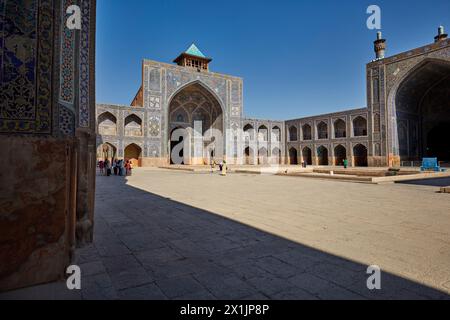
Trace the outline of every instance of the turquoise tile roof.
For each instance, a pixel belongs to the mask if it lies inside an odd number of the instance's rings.
[[[197,48],[195,44],[193,44],[184,52],[187,54],[204,58],[206,58],[201,51]]]

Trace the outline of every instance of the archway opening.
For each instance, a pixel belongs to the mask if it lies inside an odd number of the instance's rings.
[[[281,130],[278,126],[274,126],[272,129],[272,139],[276,142],[280,142],[281,140]]]
[[[302,126],[303,140],[307,141],[312,140],[312,130],[310,125],[308,124],[306,124]]]
[[[335,165],[338,166],[342,166],[344,165],[344,161],[347,157],[346,153],[346,149],[344,146],[340,145],[339,145],[335,147],[334,151],[335,161]]]
[[[437,60],[428,60],[413,70],[400,85],[395,96],[395,105],[397,138],[394,142],[394,153],[399,155],[401,161],[419,161],[424,157],[437,157],[440,162],[450,162],[450,63]]]
[[[426,146],[427,144],[425,155],[431,157],[436,157],[442,161],[450,162],[450,122],[444,122],[437,125],[432,129],[428,132],[427,137]]]
[[[317,126],[318,139],[328,139],[328,126],[325,122],[321,121]]]
[[[296,126],[290,126],[289,129],[289,141],[297,141],[298,139],[298,131]]]
[[[225,145],[223,137],[223,115],[220,103],[213,93],[200,83],[196,82],[181,89],[171,100],[169,104],[169,118],[168,135],[170,150],[169,160],[171,164],[180,164],[180,158],[183,164],[201,165],[212,162],[211,150],[214,150],[214,159],[217,163],[224,159],[225,149]],[[182,127],[187,131],[182,137],[178,136],[173,138],[177,141],[172,141],[172,135],[176,129]],[[184,139],[190,139],[186,145],[194,146],[187,150],[183,150],[185,143]],[[173,151],[176,145],[179,145],[175,151],[177,159],[173,159]]]
[[[346,122],[341,119],[339,119],[334,122],[334,132],[335,138],[345,138],[346,136]]]
[[[302,151],[303,162],[304,162],[308,165],[312,165],[312,151],[309,147],[305,147]]]
[[[355,146],[354,146],[353,150],[354,158],[354,165],[357,167],[366,167],[368,166],[368,162],[367,155],[368,155],[367,148],[363,145],[359,144]]]
[[[326,147],[322,146],[321,146],[317,149],[318,165],[323,166],[327,166],[328,164],[328,150]]]
[[[292,165],[298,165],[298,153],[296,148],[290,148],[289,151],[289,164]]]
[[[268,140],[268,130],[266,126],[264,125],[263,125],[258,128],[258,141],[265,142],[269,141]]]
[[[362,136],[367,136],[367,121],[364,117],[360,116],[357,116],[353,121],[353,134],[355,137]]]
[[[244,152],[245,158],[244,160],[244,164],[249,165],[254,165],[254,153],[252,148],[248,147],[246,147]]]
[[[248,124],[244,126],[243,130],[244,132],[245,142],[248,143],[255,140],[255,131],[254,127],[250,124]]]
[[[126,117],[124,122],[125,128],[124,127],[125,136],[137,136],[139,137],[143,135],[142,128],[142,119],[137,116],[133,114]]]
[[[117,119],[114,115],[109,112],[106,112],[99,115],[98,120],[98,134],[101,135],[105,136],[112,135],[110,136],[117,135]]]
[[[104,161],[107,159],[111,164],[117,157],[117,148],[111,144],[109,143],[104,143],[100,145],[99,145],[97,149],[97,159],[100,160]]]
[[[267,149],[263,147],[258,150],[258,165],[267,165],[268,163],[268,153]]]
[[[274,148],[272,151],[272,164],[276,164],[280,165],[281,163],[281,150],[278,148]]]
[[[131,161],[133,166],[137,167],[141,166],[141,160],[142,148],[137,145],[133,143],[132,143],[125,148],[124,155],[125,160]]]

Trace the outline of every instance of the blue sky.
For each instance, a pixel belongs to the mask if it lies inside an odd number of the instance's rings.
[[[262,0],[211,0],[207,1],[163,0],[97,0],[97,59],[96,64],[97,102],[129,105],[141,83],[141,62],[144,58],[171,63],[174,58],[194,42],[204,54],[212,58],[211,71],[244,77],[244,113],[249,117],[282,120],[366,106],[365,73],[365,64],[374,58],[373,47],[376,31],[367,29],[366,24],[367,17],[366,10],[369,5],[376,4],[382,8],[382,30],[388,46],[387,55],[392,55],[433,42],[438,26],[442,24],[450,31],[450,0],[368,1],[344,0],[340,1]]]

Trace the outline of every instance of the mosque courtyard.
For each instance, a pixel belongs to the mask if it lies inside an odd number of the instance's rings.
[[[97,176],[95,240],[93,244],[77,251],[76,262],[82,269],[82,290],[69,293],[63,282],[10,292],[0,298],[47,296],[51,298],[98,299],[386,299],[450,299],[450,198],[430,182],[423,184],[386,184],[378,185],[307,178],[233,173],[223,177],[216,173],[212,174],[150,168],[136,168],[132,177]],[[369,276],[366,272],[369,265],[378,265],[381,269],[381,290],[369,290],[365,284]]]

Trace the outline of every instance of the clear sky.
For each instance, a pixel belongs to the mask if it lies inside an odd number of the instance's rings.
[[[282,120],[366,106],[365,64],[374,58],[373,45],[377,30],[368,30],[366,26],[367,15],[366,10],[369,5],[376,4],[382,8],[382,31],[387,40],[387,56],[395,54],[433,42],[438,26],[442,24],[450,32],[450,0],[368,1],[344,0],[338,1],[276,0],[188,0],[97,0],[97,59],[96,64],[97,102],[129,105],[141,84],[141,61],[145,58],[169,63],[194,42],[205,55],[212,58],[211,71],[244,77],[244,112],[247,117]]]

